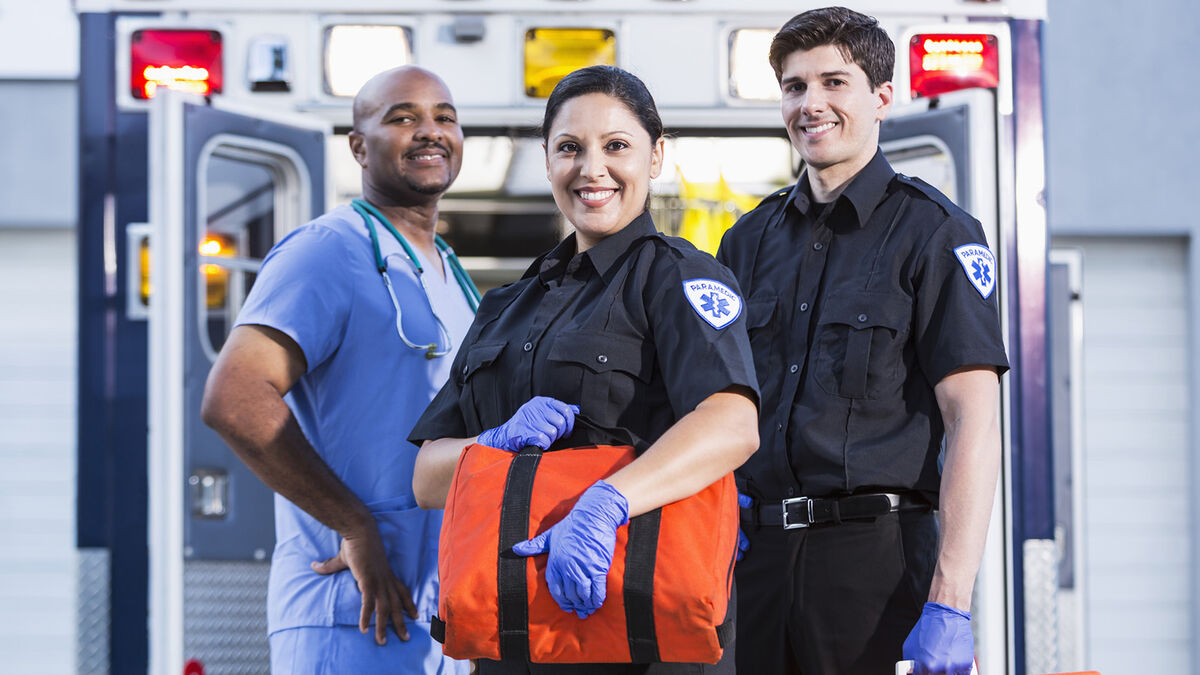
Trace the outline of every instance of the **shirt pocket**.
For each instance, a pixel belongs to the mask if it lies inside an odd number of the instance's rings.
[[[853,399],[877,399],[897,392],[902,383],[901,377],[905,345],[909,334],[912,300],[905,294],[856,290],[832,293],[825,301],[818,325],[816,358],[814,364],[817,383],[828,394]]]
[[[633,401],[638,388],[650,382],[655,364],[653,342],[624,334],[606,331],[573,331],[560,334],[552,345],[547,357],[556,371],[552,376],[556,391],[566,392],[576,390],[581,412],[602,424],[614,424],[619,414]]]
[[[471,344],[460,375],[462,379],[461,408],[469,430],[474,428],[480,431],[501,424],[507,420],[500,409],[500,392],[507,390],[500,388],[501,380],[494,366],[508,342],[488,342]]]
[[[772,372],[779,360],[778,335],[780,328],[780,321],[777,315],[778,298],[775,294],[757,293],[747,301],[747,329],[756,370],[759,376],[760,387],[765,386],[765,374]]]

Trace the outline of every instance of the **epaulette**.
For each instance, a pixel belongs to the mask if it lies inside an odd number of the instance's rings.
[[[918,177],[914,177],[899,173],[895,177],[903,184],[916,190],[937,204],[949,215],[963,213],[962,209],[956,205],[944,194],[939,190]]]
[[[774,192],[764,197],[751,211],[752,212],[756,211],[782,198],[786,198],[786,196],[790,194],[795,185],[789,185]]]
[[[778,198],[787,196],[791,192],[795,185],[790,185],[775,192],[763,198],[763,200],[759,203],[764,203]]]

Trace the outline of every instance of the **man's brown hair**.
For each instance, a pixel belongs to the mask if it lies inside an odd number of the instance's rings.
[[[895,45],[876,19],[843,7],[828,7],[804,12],[790,19],[776,34],[770,46],[769,59],[778,80],[782,79],[783,61],[796,50],[809,50],[826,45],[836,46],[847,62],[855,63],[866,73],[872,90],[892,79],[895,59]]]

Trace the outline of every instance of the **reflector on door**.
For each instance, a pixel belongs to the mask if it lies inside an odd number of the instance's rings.
[[[208,263],[201,266],[206,285],[206,304],[209,309],[219,309],[224,307],[226,303],[230,276],[230,270],[220,265]],[[233,257],[237,255],[236,245],[231,238],[215,233],[209,232],[205,236],[199,247],[200,256],[219,257]]]

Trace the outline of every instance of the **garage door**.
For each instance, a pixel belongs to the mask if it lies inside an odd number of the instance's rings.
[[[0,370],[0,652],[0,673],[74,673],[75,583],[75,273],[75,232],[64,229],[0,229],[0,249],[5,257],[0,269]]]
[[[1191,472],[1189,458],[1189,350],[1186,240],[1178,238],[1055,238],[1053,247],[1079,249],[1082,253],[1083,342],[1082,347],[1083,422],[1084,600],[1087,666],[1108,673],[1193,673],[1191,647]]]

